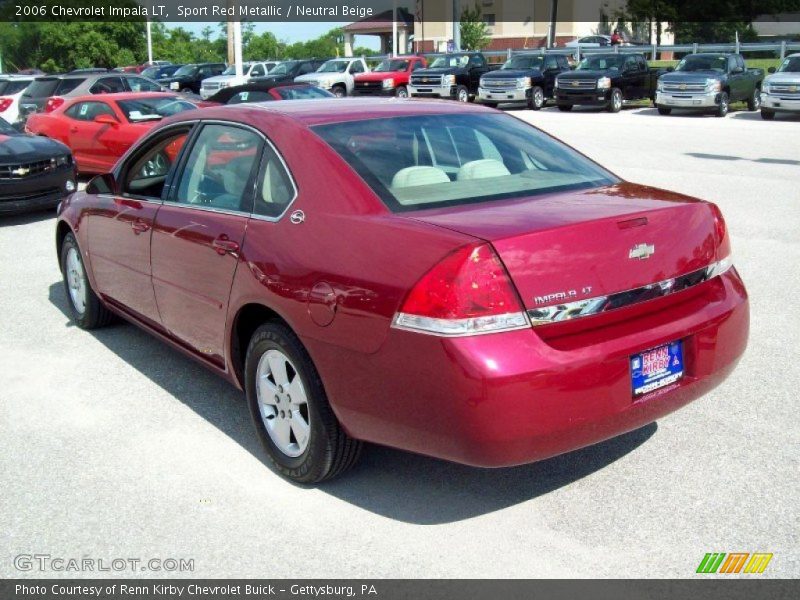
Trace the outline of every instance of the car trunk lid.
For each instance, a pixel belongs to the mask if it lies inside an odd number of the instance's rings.
[[[473,236],[491,243],[505,265],[527,309],[607,295],[638,288],[699,270],[714,262],[718,245],[715,215],[712,205],[662,190],[625,183],[596,189],[422,211],[406,214],[411,218]]]

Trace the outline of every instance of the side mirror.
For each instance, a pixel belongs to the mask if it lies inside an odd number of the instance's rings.
[[[108,173],[96,176],[89,181],[86,187],[86,193],[91,194],[115,194],[117,189],[117,185],[115,177],[112,173]]]
[[[768,73],[773,74],[776,72],[776,68],[774,67],[769,67],[768,69]]]
[[[744,69],[740,67],[734,67],[731,72],[733,74],[740,74],[744,72]]]
[[[119,123],[116,118],[111,115],[107,114],[100,114],[93,119],[95,123],[103,124],[106,125],[110,125],[114,127],[118,127]]]
[[[665,70],[668,72],[674,72],[675,70],[675,68],[671,66],[670,66]]]

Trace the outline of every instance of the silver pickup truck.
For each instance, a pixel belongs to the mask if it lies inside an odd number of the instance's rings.
[[[773,68],[769,69],[770,74],[765,80],[762,86],[761,103],[761,115],[764,120],[772,120],[777,112],[791,112],[800,115],[800,53],[788,55],[777,70]]]

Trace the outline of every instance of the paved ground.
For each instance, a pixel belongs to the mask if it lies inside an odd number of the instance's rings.
[[[624,437],[544,463],[497,471],[476,470],[378,447],[369,447],[359,467],[347,477],[313,490],[285,483],[266,467],[240,394],[201,368],[130,325],[120,325],[92,334],[70,325],[54,256],[52,215],[5,220],[0,226],[2,392],[0,398],[0,576],[17,576],[12,557],[22,553],[45,553],[64,558],[194,558],[196,576],[555,577],[690,577],[705,552],[763,551],[775,553],[765,576],[800,576],[798,537],[798,413],[800,316],[796,308],[800,269],[800,119],[763,122],[755,114],[733,113],[725,120],[700,116],[657,117],[652,109],[627,110],[618,115],[578,112],[563,115],[551,108],[540,112],[513,111],[578,147],[624,177],[718,201],[732,233],[736,263],[752,294],[751,345],[738,370],[722,387],[675,415]]]

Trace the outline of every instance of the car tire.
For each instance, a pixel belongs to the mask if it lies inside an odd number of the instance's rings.
[[[729,95],[725,92],[720,93],[720,101],[715,113],[715,117],[724,118],[728,114],[729,110]]]
[[[395,96],[399,98],[408,98],[409,94],[408,90],[406,86],[400,86],[396,89],[395,94]]]
[[[539,110],[545,105],[545,101],[544,90],[538,86],[534,86],[531,92],[531,98],[529,102],[529,109],[534,110]]]
[[[259,437],[275,470],[288,479],[298,483],[311,484],[335,477],[354,465],[360,454],[363,443],[349,437],[340,425],[329,404],[322,381],[310,357],[297,336],[286,326],[277,322],[268,322],[259,327],[251,337],[247,351],[245,365],[245,389],[251,416]]]
[[[565,104],[558,104],[558,110],[562,111],[563,112],[569,112],[573,109],[573,105]]]
[[[611,92],[611,97],[608,105],[607,110],[612,113],[618,113],[622,109],[623,101],[623,95],[621,90],[617,88],[613,88]]]
[[[468,103],[470,99],[469,92],[466,86],[458,85],[456,91],[456,100],[463,103]]]
[[[86,272],[81,252],[74,234],[70,232],[65,237],[60,248],[60,262],[67,302],[72,320],[82,329],[89,330],[106,326],[113,320],[114,316],[102,303],[91,287]]]
[[[759,110],[761,105],[760,92],[760,88],[755,88],[754,92],[748,100],[747,105],[748,111],[754,112]]]
[[[180,93],[185,95],[188,94],[192,94],[194,93],[192,89],[187,87],[183,88],[182,87],[179,91]]]
[[[760,112],[762,120],[773,120],[775,116],[775,112],[773,111],[766,110],[762,108]]]
[[[660,115],[666,116],[671,114],[672,112],[672,108],[660,106],[656,106],[659,114]]]
[[[338,98],[343,98],[347,96],[347,92],[346,88],[340,85],[337,85],[332,88],[331,92]]]

